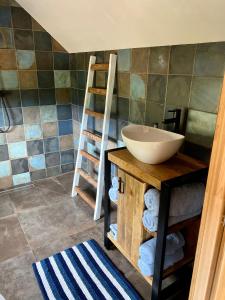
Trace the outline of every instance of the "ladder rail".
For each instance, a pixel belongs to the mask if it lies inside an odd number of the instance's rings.
[[[94,214],[94,220],[98,220],[100,218],[101,214],[102,200],[103,196],[104,180],[104,153],[107,148],[109,130],[110,120],[111,108],[112,104],[113,94],[115,79],[116,65],[117,55],[113,54],[110,54],[109,68],[108,75],[106,94],[105,109],[103,123],[102,140],[100,152],[100,160],[98,172],[98,182],[97,187],[96,202]]]
[[[90,56],[89,64],[87,81],[85,93],[85,97],[84,102],[82,119],[80,131],[81,132],[79,140],[79,144],[78,147],[76,164],[75,168],[75,172],[73,182],[72,191],[71,196],[73,197],[77,195],[75,188],[78,185],[79,181],[80,175],[78,171],[81,167],[82,161],[82,157],[80,151],[81,149],[82,151],[84,147],[85,137],[86,136],[82,135],[83,130],[87,130],[88,114],[87,116],[84,109],[89,108],[91,95],[88,90],[89,88],[93,86],[94,76],[95,71],[91,69],[92,64],[95,64],[96,60],[96,56]]]

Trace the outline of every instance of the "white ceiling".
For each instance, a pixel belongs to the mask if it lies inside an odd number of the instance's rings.
[[[83,52],[90,51],[154,46],[208,42],[225,41],[225,0],[63,0],[16,0],[69,52]]]

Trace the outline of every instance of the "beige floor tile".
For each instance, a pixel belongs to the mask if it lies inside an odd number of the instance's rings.
[[[14,209],[12,204],[11,201],[11,200],[8,194],[3,194],[1,195],[0,196],[0,218],[8,216],[13,214],[14,213]]]

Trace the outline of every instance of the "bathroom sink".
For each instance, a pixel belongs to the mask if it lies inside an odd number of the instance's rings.
[[[121,130],[121,134],[124,142],[127,148],[132,155],[137,159],[145,163],[152,164],[158,164],[163,162],[167,160],[173,156],[177,152],[181,146],[184,140],[184,136],[182,135],[167,131],[152,127],[141,125],[128,125]]]

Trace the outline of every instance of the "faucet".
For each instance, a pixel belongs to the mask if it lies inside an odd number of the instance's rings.
[[[175,124],[174,129],[174,130],[177,134],[179,131],[180,122],[181,114],[181,109],[175,109],[173,110],[172,110],[167,111],[173,113],[173,118],[164,119],[162,123],[165,124],[170,124],[174,123]]]

